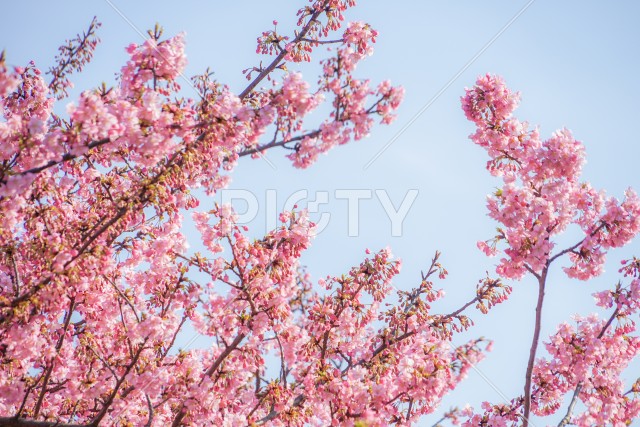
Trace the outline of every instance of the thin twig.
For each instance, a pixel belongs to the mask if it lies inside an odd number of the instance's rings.
[[[43,384],[34,409],[33,417],[35,420],[38,416],[44,400],[50,378],[53,371],[55,356],[54,356],[49,363],[47,369],[43,382]],[[75,306],[75,298],[71,298],[70,304],[64,320],[64,324],[58,340],[55,347],[56,355],[60,352],[64,341],[65,335],[68,329]]]
[[[577,402],[579,393],[581,392],[583,386],[583,382],[579,382],[575,389],[570,403],[566,414],[563,418],[558,425],[558,427],[563,427],[567,425],[570,421],[572,414],[574,408]]]
[[[233,342],[228,345],[225,349],[218,357],[213,364],[205,373],[200,382],[200,384],[208,377],[212,376],[220,366],[226,358],[240,343],[244,339],[246,335],[241,333],[237,335]],[[187,414],[185,407],[184,402],[182,402],[172,423],[172,427],[178,427],[181,423],[184,418]]]
[[[282,50],[277,56],[267,67],[263,69],[260,73],[242,92],[239,96],[241,100],[247,97],[263,79],[267,77],[280,63],[284,59],[287,54],[287,50]],[[313,13],[308,21],[300,31],[292,42],[295,45],[303,40],[311,27],[311,26],[324,11],[324,8],[320,8]]]

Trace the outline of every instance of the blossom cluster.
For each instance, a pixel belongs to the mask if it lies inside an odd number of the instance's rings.
[[[499,76],[487,75],[480,77],[473,88],[467,89],[462,101],[462,107],[468,119],[476,124],[476,132],[470,136],[472,141],[486,150],[490,158],[486,166],[492,175],[501,177],[504,185],[488,198],[489,215],[502,225],[492,240],[477,243],[488,256],[498,254],[498,243],[504,242],[506,247],[497,269],[502,277],[519,278],[530,271],[540,274],[555,256],[554,236],[563,232],[571,223],[580,226],[585,238],[564,253],[569,253],[571,265],[564,270],[568,276],[585,280],[598,275],[602,272],[607,250],[625,245],[640,231],[640,200],[634,190],[628,189],[622,202],[595,190],[588,183],[580,181],[580,175],[585,159],[584,146],[566,129],[556,131],[548,140],[541,140],[538,129],[529,129],[528,122],[522,122],[511,115],[519,103],[519,94],[511,92]]]
[[[70,85],[69,74],[80,70],[93,54],[97,22],[62,51],[48,84],[34,64],[11,68],[0,61],[0,91],[3,117],[0,132],[0,421],[49,425],[328,425],[406,425],[435,410],[444,395],[454,388],[484,354],[487,342],[473,339],[455,348],[451,343],[454,333],[471,325],[461,310],[475,303],[493,305],[501,300],[492,292],[481,292],[466,307],[449,315],[433,314],[429,304],[443,296],[428,279],[433,275],[446,276],[436,260],[416,291],[398,295],[403,310],[383,305],[393,297],[391,283],[401,267],[387,249],[372,254],[345,275],[322,280],[320,292],[301,269],[299,257],[310,244],[314,226],[304,211],[281,213],[281,225],[257,240],[249,237],[229,205],[200,210],[196,190],[212,194],[228,184],[230,172],[240,158],[280,146],[290,150],[294,166],[307,167],[330,148],[367,135],[376,116],[390,124],[403,92],[386,81],[376,85],[352,76],[356,63],[369,55],[377,33],[364,23],[347,24],[340,40],[326,40],[343,25],[343,12],[353,1],[317,1],[300,11],[300,26],[268,67],[256,67],[258,75],[239,95],[212,79],[208,71],[192,80],[200,96],[194,100],[178,96],[186,64],[184,34],[164,39],[158,26],[144,43],[127,46],[128,62],[122,67],[117,84],[86,91],[67,106],[65,117],[53,115],[55,102]],[[285,66],[324,41],[338,44],[335,57],[323,63],[320,80],[316,88]],[[309,131],[304,119],[326,99],[336,111]],[[177,344],[189,330],[209,340],[203,349],[179,348]],[[201,246],[184,234],[183,224],[189,215],[201,238]],[[269,88],[258,87],[267,78],[273,82]],[[275,130],[273,139],[265,139],[268,129]]]
[[[323,61],[323,73],[319,80],[320,87],[318,92],[333,100],[332,105],[333,109],[329,118],[321,124],[319,131],[308,134],[296,145],[296,151],[289,156],[297,167],[306,167],[315,162],[319,155],[326,152],[335,146],[344,144],[353,139],[358,140],[368,136],[374,122],[373,115],[379,116],[382,124],[390,124],[395,118],[394,111],[399,107],[404,95],[404,90],[400,87],[394,87],[387,81],[381,82],[375,89],[371,87],[369,80],[356,79],[351,74],[359,62],[372,53],[373,49],[371,45],[375,40],[377,32],[364,23],[358,22],[349,25],[343,35],[344,45],[337,50],[336,56]],[[368,101],[371,97],[377,98],[373,104]]]

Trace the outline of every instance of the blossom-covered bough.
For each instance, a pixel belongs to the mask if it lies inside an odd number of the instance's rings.
[[[614,309],[608,321],[599,320],[597,316],[577,317],[577,327],[566,324],[560,325],[557,332],[546,345],[551,360],[536,360],[547,276],[552,264],[567,255],[570,264],[562,268],[569,277],[586,280],[602,274],[607,250],[625,245],[640,231],[640,200],[633,190],[627,190],[622,203],[593,189],[589,183],[580,181],[580,175],[584,160],[584,146],[565,129],[556,132],[547,140],[541,140],[537,129],[529,129],[528,124],[511,116],[519,101],[519,95],[510,91],[499,77],[487,75],[479,78],[473,88],[467,90],[461,104],[467,117],[478,126],[471,140],[488,151],[490,159],[486,166],[492,175],[501,177],[504,185],[488,198],[489,215],[501,224],[495,238],[477,244],[488,256],[496,255],[500,244],[506,246],[495,272],[503,278],[518,279],[529,273],[538,281],[538,296],[535,314],[535,326],[525,378],[524,394],[509,404],[492,405],[485,401],[483,415],[472,415],[466,426],[489,425],[530,425],[529,414],[548,415],[558,411],[567,392],[573,393],[570,405],[559,425],[626,425],[640,413],[637,382],[626,390],[620,376],[640,349],[640,338],[634,332],[640,294],[638,259],[626,262],[621,271],[632,280],[626,285],[619,283],[614,291],[595,293],[598,306]],[[571,247],[557,249],[554,237],[571,225],[578,226],[584,236]],[[586,405],[586,411],[579,415],[572,415],[578,398]]]
[[[391,123],[404,91],[385,81],[376,86],[353,75],[358,62],[371,54],[377,32],[361,21],[343,25],[344,11],[355,4],[350,0],[317,0],[298,11],[298,27],[290,38],[279,33],[276,25],[258,38],[258,53],[270,56],[267,64],[244,70],[250,84],[238,95],[206,73],[191,80],[198,99],[184,99],[179,93],[186,61],[182,34],[164,40],[160,26],[151,31],[145,43],[126,47],[130,58],[121,71],[118,84],[83,92],[62,115],[54,114],[56,100],[66,99],[72,72],[78,72],[93,57],[98,21],[61,48],[56,65],[43,75],[34,64],[11,68],[3,56],[0,62],[0,91],[3,119],[0,125],[0,426],[195,426],[410,425],[438,408],[441,400],[483,356],[488,343],[478,338],[454,348],[451,337],[473,325],[465,313],[472,305],[484,313],[507,298],[512,289],[501,281],[532,273],[540,282],[541,295],[524,396],[505,406],[485,404],[485,414],[450,410],[443,418],[472,425],[526,424],[531,409],[538,415],[557,411],[567,392],[591,403],[588,411],[574,417],[569,409],[565,421],[587,425],[630,420],[638,414],[637,384],[624,395],[619,373],[636,354],[638,343],[631,318],[638,308],[638,260],[629,261],[624,270],[632,283],[598,295],[599,304],[614,311],[608,322],[583,318],[576,328],[563,325],[547,345],[549,360],[535,360],[546,274],[552,262],[564,255],[571,256],[570,276],[586,279],[600,273],[605,251],[628,242],[639,230],[638,199],[631,191],[623,203],[607,200],[577,179],[583,155],[580,147],[565,130],[545,142],[510,116],[516,99],[496,77],[482,78],[465,98],[465,112],[479,126],[474,141],[490,150],[490,170],[505,178],[505,186],[489,201],[490,214],[504,225],[493,243],[480,245],[491,254],[500,240],[508,244],[496,278],[485,277],[468,303],[448,314],[433,313],[431,304],[444,296],[433,281],[447,276],[437,253],[415,289],[395,294],[396,305],[387,306],[400,265],[386,249],[368,254],[362,263],[340,277],[328,277],[314,286],[298,261],[310,242],[314,226],[303,211],[281,213],[281,225],[256,241],[249,238],[228,205],[198,210],[197,188],[211,195],[225,186],[239,157],[255,157],[274,148],[284,149],[295,167],[307,167],[330,148],[367,135],[376,121]],[[321,72],[314,88],[293,70],[295,63],[312,60],[316,47],[333,44],[333,56],[320,62]],[[586,237],[570,249],[554,252],[551,237],[571,223],[579,224]],[[184,214],[191,214],[206,251],[190,252],[182,228]],[[210,338],[212,344],[204,349],[180,349],[176,344],[178,335],[188,329]],[[318,127],[308,129],[304,118],[326,101],[332,111]]]
[[[370,54],[377,33],[365,23],[348,23],[338,39],[328,37],[340,31],[344,11],[352,2],[322,0],[301,9],[295,37],[288,39],[273,30],[258,38],[258,51],[274,57],[267,66],[249,69],[249,86],[237,96],[207,73],[192,80],[201,97],[187,100],[177,94],[186,62],[182,35],[164,40],[158,26],[144,44],[127,46],[130,59],[121,71],[118,85],[83,92],[67,109],[67,116],[54,115],[55,100],[65,98],[71,72],[80,70],[91,57],[97,42],[95,20],[86,32],[64,46],[48,77],[33,65],[10,68],[3,57],[0,73],[2,103],[0,185],[0,425],[81,425],[235,425],[406,424],[435,409],[442,395],[452,389],[481,355],[481,340],[453,349],[448,344],[453,325],[462,315],[432,316],[425,300],[437,299],[429,277],[443,271],[437,258],[415,292],[400,296],[401,308],[380,309],[400,264],[385,250],[372,255],[344,276],[325,280],[326,297],[313,289],[297,260],[309,243],[313,227],[304,212],[283,212],[281,226],[255,242],[247,238],[228,205],[201,212],[192,191],[201,187],[211,195],[224,186],[238,158],[283,146],[296,167],[306,167],[330,148],[367,135],[376,118],[389,124],[402,98],[402,90],[382,81],[377,87],[352,75],[357,63]],[[336,45],[333,58],[323,60],[317,88],[313,89],[297,72],[283,72],[287,64],[310,60],[314,49],[327,42]],[[189,253],[182,229],[183,215],[191,211],[207,253]],[[214,342],[205,350],[175,348],[176,336],[188,326]],[[317,129],[306,129],[303,118],[326,99],[333,109]],[[280,373],[268,376],[265,359],[279,359]]]

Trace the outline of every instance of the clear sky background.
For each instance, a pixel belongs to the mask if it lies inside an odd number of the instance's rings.
[[[485,171],[486,154],[467,139],[474,128],[461,111],[459,99],[480,73],[502,74],[510,87],[523,95],[517,117],[539,127],[545,139],[557,128],[568,127],[586,146],[588,160],[583,178],[619,198],[629,185],[640,191],[638,124],[640,120],[639,50],[640,32],[640,3],[632,1],[534,1],[525,9],[528,1],[419,1],[387,2],[370,0],[347,12],[347,20],[365,20],[380,32],[375,54],[360,65],[355,74],[376,83],[387,78],[406,88],[406,97],[393,126],[376,127],[369,138],[333,150],[308,170],[294,170],[279,150],[266,154],[275,167],[263,160],[242,159],[234,173],[231,188],[251,190],[260,203],[259,216],[249,225],[256,236],[265,233],[267,208],[264,201],[267,190],[276,190],[279,211],[288,197],[298,190],[329,192],[329,202],[319,209],[332,215],[328,227],[318,235],[303,261],[315,278],[341,274],[362,260],[365,248],[376,250],[388,245],[403,262],[403,271],[394,284],[401,290],[419,284],[421,273],[436,250],[442,251],[442,261],[451,276],[441,284],[448,296],[436,309],[446,313],[474,296],[476,282],[494,269],[496,260],[485,257],[476,247],[476,241],[492,238],[496,224],[486,216],[485,197],[500,183]],[[168,37],[185,30],[189,64],[185,74],[191,76],[211,67],[217,79],[239,93],[247,83],[240,71],[260,62],[255,52],[255,38],[277,18],[281,32],[293,28],[296,10],[307,1],[164,2],[110,0],[130,23],[117,13],[109,2],[100,0],[52,2],[24,0],[4,3],[0,42],[10,65],[23,65],[32,58],[44,70],[51,65],[59,44],[84,29],[95,14],[103,24],[95,59],[81,75],[75,76],[71,99],[104,81],[111,84],[127,57],[123,47],[143,40],[133,27],[145,31],[159,21]],[[521,394],[534,319],[536,284],[529,279],[514,283],[511,299],[485,315],[472,311],[476,326],[455,342],[481,335],[495,339],[494,351],[477,367],[488,381],[475,371],[444,402],[440,410],[420,424],[430,427],[449,406],[469,403],[477,407],[482,400],[498,403]],[[573,313],[588,314],[595,310],[591,293],[615,285],[620,260],[640,253],[639,240],[609,255],[604,276],[588,283],[567,279],[557,264],[551,272],[544,311],[542,337],[547,338],[561,321],[569,321]],[[347,201],[334,198],[336,189],[385,190],[397,207],[409,189],[420,191],[404,222],[402,236],[392,237],[390,221],[377,197],[360,202],[359,236],[347,235]],[[367,169],[362,167],[432,100],[431,106]],[[488,42],[520,11],[521,15],[489,46]],[[447,85],[479,51],[487,49],[445,89]],[[316,69],[302,67],[308,81],[316,82]],[[640,368],[635,364],[628,377],[637,378]],[[214,201],[204,201],[202,206],[208,208]],[[187,87],[184,96],[195,96]],[[193,235],[193,246],[197,246],[198,235]]]

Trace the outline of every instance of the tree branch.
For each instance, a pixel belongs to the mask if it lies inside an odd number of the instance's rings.
[[[21,279],[19,271],[15,257],[15,251],[10,249],[9,256],[13,272],[12,280],[14,285],[14,292],[15,296],[19,296],[21,287]]]
[[[583,387],[583,383],[579,382],[575,389],[575,390],[565,416],[563,418],[558,425],[558,427],[563,427],[567,425],[570,421],[571,416],[574,408],[577,402],[577,398]]]
[[[270,64],[260,72],[260,74],[243,90],[239,97],[242,100],[247,97],[264,78],[265,78],[275,69],[288,53],[286,50],[282,50]],[[311,16],[309,20],[297,35],[292,42],[294,44],[301,42],[305,37],[314,21],[324,12],[324,8],[315,11]]]
[[[549,265],[556,259],[565,254],[574,250],[580,246],[586,239],[586,237],[580,241],[572,246],[566,249],[551,257],[548,262],[547,265]],[[601,229],[605,227],[606,223],[601,223],[594,231],[589,234],[589,237],[591,237],[598,233]]]
[[[218,369],[224,360],[240,343],[244,339],[246,335],[241,333],[237,335],[233,342],[226,347],[224,351],[220,354],[213,364],[205,373],[200,382],[201,385],[205,378],[212,376],[214,372]],[[188,414],[184,409],[184,401],[180,406],[176,416],[173,421],[172,427],[178,427],[184,418]]]
[[[16,175],[20,175],[35,174],[40,172],[44,170],[62,163],[79,157],[80,156],[75,154],[69,153],[65,153],[60,160],[52,160],[41,166],[32,168],[27,170],[16,173]],[[91,143],[87,144],[87,148],[91,149],[111,142],[109,138],[90,142]],[[6,184],[6,181],[2,181],[1,184]]]
[[[7,417],[0,417],[0,427],[90,427],[89,424],[64,423],[57,421],[42,421],[26,420],[21,418]]]
[[[50,377],[52,373],[54,365],[54,358],[52,358],[47,369],[44,379],[41,391],[38,397],[36,405],[34,409],[33,418],[37,418],[39,414],[44,398]],[[55,348],[56,352],[56,356],[59,353],[63,343],[65,335],[68,329],[73,311],[75,307],[75,298],[71,298],[70,304],[64,320],[64,325],[57,343]]]
[[[529,423],[530,410],[531,406],[531,389],[533,369],[541,330],[542,314],[542,310],[544,299],[545,287],[549,261],[543,270],[538,281],[538,297],[536,309],[535,327],[530,350],[525,379],[524,398],[523,427],[528,427]]]
[[[284,146],[289,143],[298,141],[302,140],[306,138],[314,138],[320,134],[320,130],[317,130],[310,132],[291,138],[287,140],[273,141],[265,144],[261,146],[258,146],[239,152],[237,156],[241,157],[264,151],[271,148],[282,146]]]
[[[117,379],[116,383],[112,392],[106,400],[101,410],[98,414],[92,421],[90,425],[97,427],[106,414],[109,408],[113,402],[122,384],[126,378],[129,373],[137,363],[140,356],[145,348],[147,340],[145,338],[130,364],[126,367],[125,371],[121,377]]]

